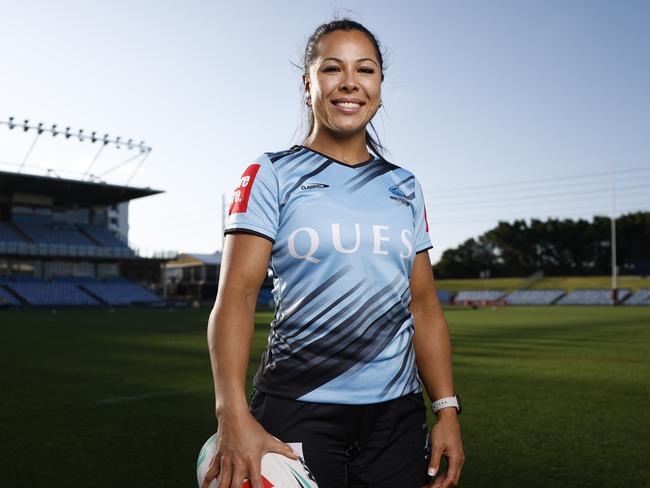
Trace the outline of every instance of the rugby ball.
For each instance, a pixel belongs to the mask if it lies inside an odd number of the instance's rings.
[[[318,488],[314,477],[307,467],[303,459],[295,460],[277,453],[270,452],[263,455],[261,466],[262,480],[264,488]],[[200,487],[216,452],[216,433],[205,442],[205,443],[200,451],[197,462],[197,476],[198,486]],[[210,483],[209,488],[217,488],[219,479],[218,477]],[[241,488],[251,488],[250,482],[246,479]]]

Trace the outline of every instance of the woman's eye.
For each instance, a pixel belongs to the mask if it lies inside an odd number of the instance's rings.
[[[363,67],[359,68],[359,71],[364,73],[371,74],[375,72],[376,71],[372,68],[366,67]],[[339,67],[334,66],[330,66],[323,69],[323,72],[329,72],[340,71]]]

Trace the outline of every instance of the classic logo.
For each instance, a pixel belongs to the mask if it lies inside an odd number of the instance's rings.
[[[300,186],[301,190],[303,190],[320,189],[329,187],[331,185],[320,183],[306,183],[306,184]]]
[[[394,200],[398,201],[403,204],[407,206],[411,206],[411,203],[404,192],[397,186],[392,186],[387,190],[392,194],[388,196]]]

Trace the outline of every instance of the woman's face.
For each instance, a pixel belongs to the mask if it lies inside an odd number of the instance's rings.
[[[309,69],[309,77],[302,76],[308,98],[310,97],[316,125],[338,133],[353,133],[364,130],[379,108],[381,89],[381,72],[378,59],[373,45],[364,34],[356,30],[346,31],[338,30],[324,36],[318,43],[318,57]]]

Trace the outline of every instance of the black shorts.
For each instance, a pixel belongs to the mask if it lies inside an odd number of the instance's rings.
[[[250,412],[268,432],[286,443],[301,443],[305,462],[314,475],[319,488],[421,488],[430,481],[427,471],[430,453],[429,434],[422,392],[413,393],[385,402],[363,405],[353,405],[306,402],[275,397],[254,389],[251,399]]]

